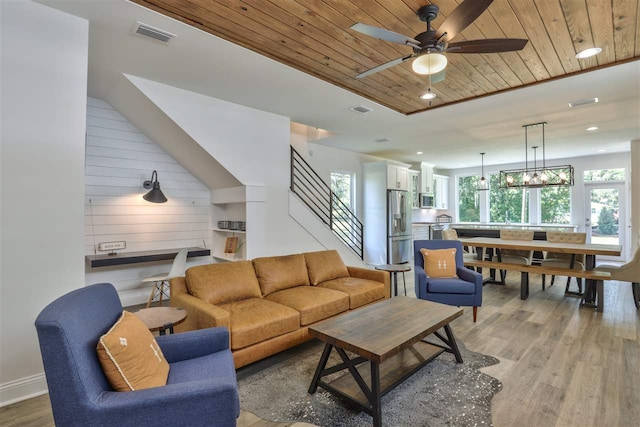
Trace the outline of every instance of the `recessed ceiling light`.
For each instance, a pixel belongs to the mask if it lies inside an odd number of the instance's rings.
[[[593,126],[589,127],[585,130],[590,131],[594,131],[599,129],[600,128],[596,126]]]
[[[426,100],[430,100],[436,98],[437,96],[435,93],[429,90],[429,91],[424,94],[420,96],[420,98]]]
[[[606,149],[599,149],[598,152],[606,152]]]
[[[576,54],[576,58],[581,59],[589,58],[598,54],[602,51],[602,49],[598,47],[591,47],[593,48],[588,48],[581,51]]]
[[[424,153],[421,151],[416,152],[417,155],[421,155]]]

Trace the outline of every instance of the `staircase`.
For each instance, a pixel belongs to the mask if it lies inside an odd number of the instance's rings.
[[[290,166],[291,170],[290,189],[310,210],[319,219],[362,260],[363,256],[363,225],[354,214],[340,199],[293,147],[291,147],[291,157]]]

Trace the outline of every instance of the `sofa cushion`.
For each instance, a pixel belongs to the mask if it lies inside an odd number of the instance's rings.
[[[351,277],[346,277],[327,281],[320,283],[318,287],[331,289],[343,292],[349,295],[350,303],[349,308],[354,309],[378,300],[385,299],[385,285],[380,282],[366,279]]]
[[[270,301],[285,305],[294,309],[300,313],[300,325],[305,326],[348,310],[349,308],[349,296],[345,293],[326,288],[306,286],[299,286],[270,294],[265,298]]]
[[[427,275],[434,278],[450,278],[457,277],[456,270],[456,261],[455,259],[457,248],[436,249],[427,249],[423,248],[419,250],[423,254],[424,268]]]
[[[349,277],[348,271],[339,254],[336,250],[327,250],[325,251],[309,252],[304,254],[309,277],[311,284],[315,286],[324,281],[336,279],[344,277]]]
[[[261,298],[251,298],[223,304],[219,307],[230,313],[231,349],[236,350],[296,330],[300,327],[300,313],[292,308]]]
[[[309,280],[304,255],[302,254],[297,254],[293,255],[257,258],[253,260],[253,264],[263,297],[277,291],[303,285],[309,286]]]
[[[251,261],[240,261],[236,262],[227,262],[203,265],[190,268],[186,271],[186,282],[189,293],[198,298],[211,304],[218,305],[249,298],[261,298],[261,294],[260,287],[253,268]]]
[[[100,337],[97,347],[98,358],[108,381],[115,391],[130,391],[162,386],[166,385],[169,372],[169,365],[155,339],[144,323],[135,315],[124,310],[122,315],[109,331]]]

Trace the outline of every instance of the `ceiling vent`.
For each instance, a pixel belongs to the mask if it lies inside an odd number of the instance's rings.
[[[569,107],[572,108],[588,105],[597,103],[600,100],[596,97],[592,98],[584,99],[573,101],[568,103]]]
[[[386,142],[390,142],[391,141],[390,139],[385,137],[380,137],[382,138],[378,138],[373,141],[380,143]]]
[[[160,29],[151,26],[138,21],[134,27],[132,33],[148,37],[159,41],[165,43],[167,43],[175,37],[176,35]]]
[[[351,106],[350,110],[355,112],[362,113],[362,114],[367,113],[373,111],[373,110],[367,107],[360,105],[352,107]]]

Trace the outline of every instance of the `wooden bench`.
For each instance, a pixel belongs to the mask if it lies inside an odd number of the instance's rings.
[[[518,271],[521,273],[521,299],[525,300],[529,294],[529,273],[576,277],[594,281],[596,294],[596,305],[590,305],[599,312],[603,311],[604,300],[603,289],[603,282],[610,279],[610,273],[602,271],[592,270],[583,271],[583,270],[559,268],[555,267],[544,267],[536,265],[532,265],[512,264],[492,261],[480,260],[465,260],[463,264],[467,267],[478,268],[486,268],[499,270]],[[581,305],[587,306],[585,303]]]

